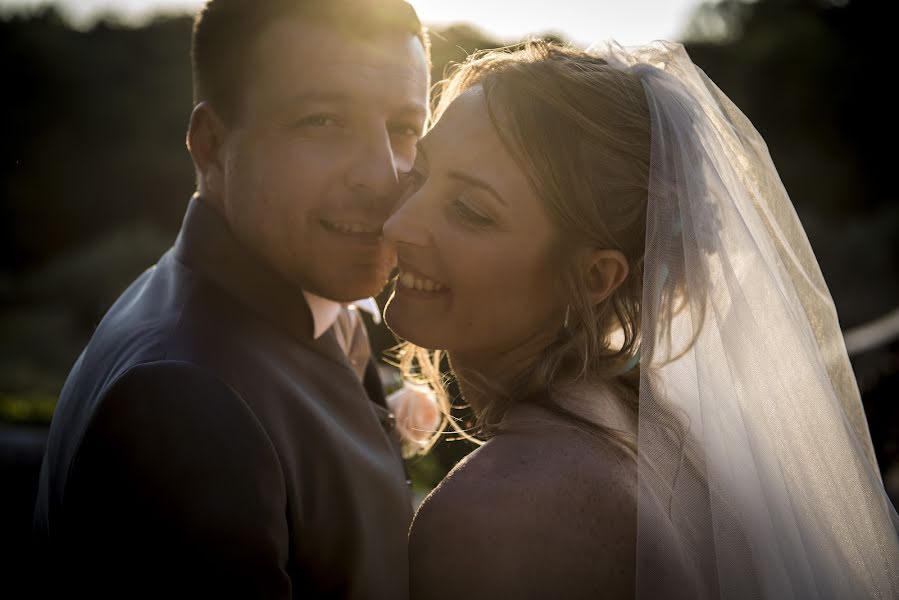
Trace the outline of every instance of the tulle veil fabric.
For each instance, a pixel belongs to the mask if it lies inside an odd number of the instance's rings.
[[[652,144],[641,331],[638,481],[637,598],[797,599],[830,598],[899,598],[899,518],[883,487],[853,372],[849,363],[834,305],[806,236],[761,136],[735,105],[694,63],[680,44],[659,42],[630,49],[613,44],[592,49],[613,65],[640,76],[652,115]]]

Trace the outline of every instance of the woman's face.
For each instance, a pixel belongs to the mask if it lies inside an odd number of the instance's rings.
[[[521,169],[503,145],[489,119],[483,89],[475,86],[453,101],[438,123],[421,141],[404,199],[384,226],[385,237],[396,244],[399,270],[394,293],[386,307],[386,321],[398,336],[422,347],[449,350],[455,359],[463,356],[479,362],[469,366],[488,369],[491,361],[512,362],[529,360],[555,337],[563,323],[565,308],[554,288],[559,264],[553,258],[557,232]]]

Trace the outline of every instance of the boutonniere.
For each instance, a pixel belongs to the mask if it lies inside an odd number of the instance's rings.
[[[429,441],[440,426],[442,413],[433,391],[427,386],[406,382],[401,388],[387,396],[386,401],[389,410],[393,413],[397,430],[403,443],[404,455],[408,457],[416,454],[428,446]]]

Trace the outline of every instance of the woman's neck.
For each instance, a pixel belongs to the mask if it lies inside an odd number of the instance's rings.
[[[485,368],[480,361],[474,360],[470,357],[461,357],[451,352],[448,357],[451,370],[458,385],[462,398],[475,412],[481,412],[485,406],[504,400],[513,377],[504,372],[491,368]]]
[[[511,348],[482,350],[473,352],[457,351],[448,352],[449,363],[458,383],[464,400],[477,411],[486,404],[505,400],[509,392],[526,371],[535,367],[543,351],[549,344],[548,340],[535,337]]]

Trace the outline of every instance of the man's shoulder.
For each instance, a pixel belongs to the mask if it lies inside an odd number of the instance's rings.
[[[67,437],[76,437],[89,425],[100,406],[106,403],[106,397],[114,392],[121,396],[126,383],[130,396],[143,397],[164,385],[167,389],[156,402],[181,396],[187,383],[196,384],[201,381],[212,388],[220,369],[208,358],[215,352],[224,353],[221,336],[228,328],[205,325],[190,312],[211,319],[210,311],[192,305],[201,285],[167,254],[158,263],[139,276],[119,297],[100,322],[68,376],[59,398],[51,429],[51,438],[64,431]],[[136,381],[148,385],[142,391]]]
[[[212,323],[221,313],[227,313],[229,317],[234,317],[238,311],[234,302],[225,294],[218,290],[207,280],[177,260],[170,250],[154,265],[141,274],[115,301],[99,324],[92,340],[110,334],[118,339],[131,341],[156,334],[162,336],[200,325]]]
[[[136,365],[153,363],[163,366],[166,360],[182,363],[192,363],[213,370],[229,369],[228,365],[216,365],[216,360],[224,355],[234,356],[250,351],[254,338],[262,331],[249,311],[221,290],[180,262],[169,251],[160,261],[137,278],[118,298],[98,325],[84,351],[80,365],[81,375],[95,381],[110,381]]]
[[[203,388],[214,388],[218,391],[237,395],[232,388],[213,370],[192,362],[168,359],[137,362],[123,369],[114,376],[103,391],[103,396],[119,395],[123,393],[159,396],[179,390],[197,391]]]
[[[80,361],[66,383],[57,406],[51,426],[51,442],[57,441],[74,453],[79,439],[90,429],[100,427],[124,432],[148,428],[152,422],[186,418],[191,413],[208,418],[216,418],[225,410],[244,411],[245,405],[239,394],[215,372],[196,364],[173,360],[138,360],[117,364],[106,370],[94,369],[90,372],[80,371]]]
[[[91,427],[132,433],[153,430],[153,423],[166,423],[165,427],[198,428],[197,434],[214,425],[220,426],[228,422],[230,417],[242,421],[255,419],[240,395],[215,372],[191,363],[169,360],[136,363],[119,374],[101,393]]]

